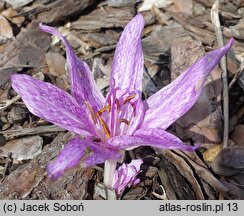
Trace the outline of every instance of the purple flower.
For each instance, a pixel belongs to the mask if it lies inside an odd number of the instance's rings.
[[[115,190],[118,195],[122,194],[125,188],[139,183],[140,181],[136,176],[140,171],[140,167],[143,162],[141,159],[135,159],[137,160],[132,160],[131,163],[127,164],[123,163],[115,172],[112,187],[116,189]]]
[[[67,169],[74,167],[81,162],[86,167],[105,162],[105,184],[111,188],[117,161],[123,157],[123,151],[140,146],[148,146],[171,149],[175,148],[189,151],[194,150],[199,146],[191,146],[183,144],[181,140],[172,134],[165,131],[171,124],[189,110],[195,102],[200,94],[206,78],[234,43],[232,38],[226,46],[210,52],[189,68],[173,82],[144,101],[141,100],[143,70],[144,65],[141,43],[141,35],[144,25],[144,18],[139,13],[125,28],[116,47],[112,67],[109,92],[105,99],[97,87],[90,70],[86,63],[79,59],[74,53],[69,43],[55,28],[40,24],[41,29],[60,38],[63,42],[66,48],[67,61],[71,83],[71,95],[55,86],[38,80],[26,75],[12,75],[11,79],[13,89],[19,94],[29,110],[35,115],[70,131],[75,133],[76,137],[70,140],[62,150],[56,159],[49,164],[47,169],[49,178],[57,179]]]

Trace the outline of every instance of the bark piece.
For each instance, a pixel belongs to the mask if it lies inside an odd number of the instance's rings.
[[[34,15],[34,14],[38,14],[37,18],[38,20],[47,24],[51,24],[54,25],[59,23],[65,21],[74,16],[76,16],[83,12],[86,8],[92,5],[95,1],[96,0],[81,0],[83,1],[77,0],[53,0],[51,1],[47,0],[38,4],[34,5],[33,5],[32,9],[27,12],[25,10],[24,14],[29,14],[30,17]]]
[[[132,6],[136,4],[136,1],[134,0],[108,0],[108,5],[114,7],[119,7]]]
[[[9,39],[13,37],[13,31],[11,26],[6,18],[0,14],[0,37],[6,38]]]
[[[92,177],[94,173],[94,170],[90,168],[86,168],[88,169],[76,169],[67,171],[62,177],[56,181],[52,181],[49,179],[45,178],[35,187],[30,196],[31,199],[41,199],[46,198],[44,199],[66,200],[82,200],[87,199],[88,195],[88,186]]]
[[[4,179],[5,180],[1,183],[0,190],[0,199],[23,199],[27,197],[31,192],[36,185],[38,185],[43,178],[44,176],[44,172],[43,168],[42,168],[35,163],[29,163],[21,166]]]
[[[145,59],[155,64],[163,64],[168,63],[168,59],[164,57],[169,56],[172,43],[176,38],[178,38],[182,37],[186,33],[183,28],[179,25],[165,26],[155,25],[152,30],[151,35],[143,39],[142,40],[142,45]]]
[[[2,132],[4,136],[7,140],[10,139],[18,137],[20,137],[28,135],[32,135],[43,134],[48,133],[61,132],[65,131],[65,129],[63,129],[55,125],[50,125],[46,126],[40,126],[33,128],[20,128],[7,130]]]
[[[133,18],[134,14],[134,9],[125,7],[126,8],[117,8],[108,7],[104,8],[100,8],[95,10],[91,13],[87,15],[81,16],[78,20],[71,23],[71,28],[78,30],[94,31],[103,28],[116,28],[123,27]]]
[[[48,66],[49,70],[49,74],[57,77],[65,75],[67,75],[67,73],[65,69],[66,60],[65,59],[61,54],[52,52],[48,52],[47,54],[46,52],[46,59]]]
[[[9,8],[5,10],[2,13],[2,15],[6,17],[9,20],[14,23],[19,25],[23,23],[25,19],[25,17],[23,16],[18,16],[17,13],[18,15],[17,10],[16,12],[13,8]]]
[[[165,191],[166,191],[166,195],[168,199],[181,199],[179,200],[186,199],[194,199],[198,198],[198,199],[202,198],[203,200],[203,196],[201,193],[198,188],[196,192],[194,193],[195,188],[192,189],[188,181],[192,177],[185,179],[184,177],[188,176],[186,175],[182,175],[183,172],[186,172],[186,167],[178,169],[179,168],[175,167],[175,162],[169,161],[168,159],[164,154],[162,158],[161,156],[161,160],[158,164],[159,168],[159,175],[162,179],[163,175],[160,174],[161,170],[166,173],[167,177],[168,175],[168,180],[166,185],[164,185]],[[189,171],[191,172],[189,168],[187,168],[187,172]],[[197,180],[193,179],[191,179],[192,182]],[[196,193],[198,193],[200,196],[196,195]],[[183,167],[186,164],[182,164]],[[164,182],[164,179],[160,181]],[[169,184],[171,185],[169,187],[168,183]]]
[[[94,170],[89,168],[85,170],[78,167],[74,169],[67,171],[59,180],[54,182],[46,178],[46,172],[45,170],[48,162],[57,156],[62,147],[67,143],[71,136],[71,133],[59,133],[54,140],[50,144],[45,146],[41,154],[34,160],[26,164],[21,165],[7,176],[0,186],[0,199],[68,199],[85,199],[88,195],[87,190],[89,182],[94,174]]]
[[[208,26],[200,21],[196,19],[191,16],[185,14],[170,12],[172,11],[168,11],[170,16],[180,24],[181,24],[183,28],[189,32],[194,38],[200,41],[205,44],[212,46],[212,45],[215,40],[215,34],[211,31],[213,30],[208,29]]]
[[[148,191],[147,188],[139,187],[138,186],[134,188],[133,187],[126,193],[125,194],[122,198],[122,200],[139,200],[146,195],[147,191]]]
[[[0,156],[7,156],[10,151],[12,154],[12,158],[16,159],[17,160],[27,160],[35,158],[36,156],[40,154],[42,150],[43,140],[40,136],[34,136],[30,137],[26,137],[19,139],[13,140],[8,142],[4,145],[0,147]]]
[[[233,37],[243,40],[244,38],[244,19],[240,19],[237,25],[233,26],[230,27],[231,32],[233,36]]]
[[[45,53],[49,47],[50,41],[50,36],[47,34],[39,30],[38,26],[38,22],[33,21],[27,28],[22,30],[18,35],[15,40],[14,40],[5,47],[4,53],[0,53],[0,67],[13,66],[17,67],[21,65],[33,67],[39,67],[45,65]]]
[[[19,8],[28,4],[34,1],[32,0],[4,0],[8,3],[15,9],[15,8]]]

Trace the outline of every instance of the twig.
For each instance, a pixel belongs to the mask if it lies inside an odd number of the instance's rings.
[[[244,71],[244,62],[241,62],[241,64],[237,72],[231,81],[229,85],[229,90],[231,88],[238,79],[243,71]]]
[[[157,198],[163,200],[168,200],[167,197],[166,192],[163,186],[161,184],[160,186],[163,193],[162,195],[159,194],[153,191],[152,192],[153,195]]]
[[[1,182],[3,182],[5,178],[8,168],[10,164],[11,162],[12,164],[12,154],[10,151],[7,156],[6,162],[4,168],[3,172],[3,176],[1,180]]]
[[[7,65],[9,66],[0,67],[0,70],[14,69],[23,68],[34,68],[32,66],[28,65],[19,65],[11,66]]]
[[[18,95],[16,96],[10,100],[5,101],[1,102],[0,103],[0,111],[2,111],[6,109],[7,108],[20,99],[20,96]]]
[[[220,65],[223,72],[222,74],[223,90],[223,104],[224,122],[223,141],[223,148],[226,148],[228,144],[229,123],[229,103],[228,88],[227,73],[227,69],[226,56],[223,56],[223,57],[220,62]],[[223,37],[220,24],[219,15],[219,2],[220,1],[216,0],[212,7],[211,12],[211,19],[214,26],[217,40],[219,48],[224,46]]]
[[[49,125],[47,126],[41,126],[33,128],[15,129],[8,130],[0,132],[1,135],[2,133],[7,140],[17,137],[19,137],[29,135],[33,135],[46,133],[57,132],[62,132],[66,130],[54,125]]]

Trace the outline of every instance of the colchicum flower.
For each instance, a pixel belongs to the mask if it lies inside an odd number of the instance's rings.
[[[126,186],[128,187],[138,184],[140,181],[141,180],[137,178],[137,175],[140,171],[140,167],[143,162],[141,159],[135,159],[137,160],[132,160],[131,163],[127,164],[124,163],[116,170],[114,175],[112,187],[115,188],[116,193],[118,194],[122,194]]]
[[[19,94],[31,113],[76,134],[76,137],[69,141],[54,161],[50,162],[47,168],[48,176],[53,179],[57,179],[68,169],[74,167],[81,162],[86,167],[105,162],[104,183],[107,187],[113,187],[119,191],[123,191],[116,181],[115,173],[117,161],[123,157],[123,151],[140,146],[150,146],[159,148],[178,149],[189,151],[195,150],[198,146],[185,145],[180,139],[165,130],[192,107],[200,94],[206,78],[234,43],[232,38],[227,45],[209,53],[199,60],[170,84],[145,100],[141,100],[143,71],[144,67],[143,54],[141,43],[141,35],[144,25],[144,17],[138,13],[128,24],[125,28],[116,47],[112,66],[109,92],[105,98],[97,87],[88,65],[77,57],[67,41],[55,28],[40,24],[41,30],[56,36],[61,39],[66,48],[67,63],[71,82],[71,95],[52,84],[40,81],[27,75],[19,74],[12,75],[11,79],[13,89]],[[135,176],[138,172],[125,171],[125,164],[116,174],[123,173]],[[133,184],[134,177],[128,178],[127,184]]]

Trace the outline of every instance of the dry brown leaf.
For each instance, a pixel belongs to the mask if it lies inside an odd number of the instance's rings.
[[[33,21],[33,22],[29,24],[26,28],[22,28],[21,32],[17,35],[15,40],[13,40],[5,46],[3,54],[0,54],[0,67],[12,66],[27,65],[27,64],[31,67],[42,67],[46,64],[45,59],[45,54],[48,49],[50,45],[50,36],[42,31],[38,28],[38,22]]]
[[[222,149],[222,145],[220,144],[216,144],[218,145],[215,145],[204,152],[203,155],[204,161],[209,162],[215,161],[214,160],[219,153]]]
[[[2,12],[3,17],[4,16],[12,22],[16,24],[22,24],[24,22],[25,18],[26,17],[22,16],[13,17],[17,15],[17,13],[13,8],[9,8],[5,10]]]
[[[67,73],[65,69],[66,60],[65,59],[61,54],[52,52],[49,52],[45,54],[47,63],[48,65],[49,70],[49,74],[53,75],[53,76],[57,77],[65,75],[67,75]]]
[[[0,14],[0,36],[3,37],[7,38],[9,39],[13,37],[13,31],[11,26],[6,18]]]

